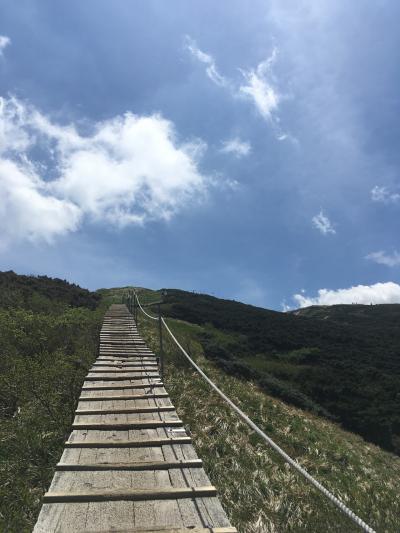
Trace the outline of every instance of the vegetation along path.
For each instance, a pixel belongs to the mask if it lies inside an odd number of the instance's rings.
[[[199,459],[161,381],[156,358],[138,334],[135,322],[125,305],[112,305],[105,316],[100,335],[99,356],[85,379],[70,436],[48,492],[44,495],[42,508],[33,533],[68,532],[142,531],[235,533],[236,529],[231,526]]]

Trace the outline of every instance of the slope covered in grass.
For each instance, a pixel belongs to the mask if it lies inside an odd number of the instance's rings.
[[[202,326],[197,338],[203,347],[205,355],[229,374],[257,381],[264,390],[292,404],[340,422],[343,426],[388,450],[400,454],[400,397],[398,393],[400,378],[400,305],[359,306],[355,305],[312,308],[293,313],[282,313],[205,295],[176,290],[168,290],[162,306],[162,314]]]
[[[65,439],[69,433],[78,396],[87,370],[96,356],[99,329],[104,311],[104,305],[98,306],[99,296],[70,283],[43,277],[19,276],[13,273],[0,273],[0,531],[18,533],[31,531],[41,506],[41,496],[48,487],[63,449]]]
[[[56,278],[51,278],[47,276],[33,276],[19,275],[11,271],[6,272],[0,272],[0,308],[25,308],[35,311],[48,311],[52,313],[57,312],[57,309],[63,310],[65,306],[76,307],[82,307],[90,309],[94,309],[98,306],[101,296],[98,294],[82,288],[75,284],[68,283],[67,281]]]
[[[239,531],[245,533],[257,533],[291,531],[310,531],[355,532],[360,530],[323,496],[283,462],[279,456],[254,434],[210,388],[193,369],[165,335],[166,366],[165,383],[179,414],[192,434],[195,446],[202,459],[212,482],[217,488],[230,518]],[[228,375],[212,361],[204,356],[203,346],[200,341],[205,327],[178,320],[168,319],[168,323],[188,352],[222,390],[233,400],[271,437],[314,476],[379,532],[398,532],[400,505],[398,498],[400,487],[400,461],[398,457],[364,441],[361,437],[345,431],[330,421],[286,404],[262,391],[254,381]],[[155,323],[139,315],[139,330],[154,350],[158,351],[158,335]]]

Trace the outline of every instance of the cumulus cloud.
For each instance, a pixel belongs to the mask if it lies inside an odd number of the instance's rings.
[[[394,251],[391,255],[383,251],[377,251],[367,255],[365,258],[380,264],[391,267],[400,266],[400,252]]]
[[[272,67],[276,61],[277,53],[277,49],[275,48],[269,58],[261,63],[254,69],[247,71],[241,71],[245,79],[245,83],[239,87],[240,94],[251,100],[257,110],[264,119],[271,120],[273,112],[277,110],[281,97],[277,90],[274,86],[272,72]]]
[[[11,41],[9,37],[2,35],[0,35],[0,56],[2,56],[5,48],[9,45],[10,45]]]
[[[320,213],[312,218],[312,222],[315,228],[319,230],[323,235],[331,234],[335,234],[336,232],[329,219],[323,212],[321,209]]]
[[[384,186],[375,186],[371,191],[371,199],[375,202],[379,202],[387,204],[394,203],[398,203],[400,200],[400,194],[391,190]]]
[[[371,285],[359,285],[344,289],[331,290],[327,289],[319,289],[317,297],[308,297],[303,294],[295,294],[293,298],[299,307],[307,307],[313,305],[324,305],[347,304],[379,304],[400,303],[400,285],[393,282],[388,282],[384,283],[378,283]]]
[[[55,237],[77,229],[83,212],[78,206],[67,200],[63,200],[47,194],[46,185],[33,170],[23,166],[19,166],[13,161],[2,159],[0,163],[0,218],[2,229],[2,235],[0,239],[0,244],[4,246],[12,240],[17,239],[23,236],[32,241],[42,238],[50,243]]]
[[[206,66],[206,73],[209,78],[217,85],[223,87],[228,85],[228,82],[225,77],[220,74],[217,69],[215,59],[210,55],[206,53],[199,49],[195,41],[190,37],[186,35],[184,42],[185,47],[192,55],[195,58]]]
[[[238,138],[233,138],[227,140],[223,142],[220,151],[223,153],[232,154],[238,158],[244,157],[250,154],[251,150],[251,143],[244,141],[242,141]]]
[[[184,143],[178,141],[173,124],[159,115],[139,116],[130,113],[91,125],[91,133],[83,136],[74,125],[64,126],[56,124],[37,110],[12,98],[0,100],[0,222],[3,242],[12,238],[44,239],[50,242],[55,236],[76,230],[85,217],[95,221],[106,221],[114,225],[143,224],[150,220],[167,220],[195,198],[201,198],[207,189],[208,179],[199,172],[198,161],[206,146],[201,140]],[[40,161],[33,155],[40,152],[46,156]]]

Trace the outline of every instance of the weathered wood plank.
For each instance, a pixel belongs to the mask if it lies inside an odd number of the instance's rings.
[[[100,336],[99,355],[85,380],[78,406],[72,432],[68,440],[42,508],[34,533],[98,533],[102,532],[173,533],[189,532],[210,533],[234,533],[212,486],[172,404],[157,371],[158,359],[145,344],[125,306],[113,305],[105,316]]]
[[[159,377],[159,374],[153,373],[152,374],[148,373],[148,374],[143,373],[140,375],[135,375],[131,374],[123,375],[110,375],[94,376],[89,374],[85,377],[85,381],[122,381],[139,380],[145,378],[155,378]]]
[[[125,439],[117,440],[113,439],[107,440],[82,440],[65,441],[65,447],[76,448],[113,448],[126,447],[130,448],[149,447],[177,444],[187,444],[192,442],[191,438],[187,436],[175,437],[155,438],[141,441],[129,440],[123,440]]]
[[[56,470],[61,471],[80,471],[103,470],[135,470],[139,471],[146,470],[165,470],[183,468],[194,468],[202,466],[202,461],[199,459],[193,459],[191,460],[161,461],[150,461],[130,463],[112,463],[108,462],[102,463],[86,463],[84,464],[80,463],[76,464],[70,463],[58,463],[56,466]]]
[[[156,413],[161,412],[165,412],[174,411],[176,407],[172,406],[149,406],[129,408],[120,408],[98,409],[85,410],[83,409],[77,409],[75,412],[76,415],[92,415],[115,414],[122,414],[129,413],[127,414],[154,412]],[[90,399],[93,400],[93,398]]]
[[[136,529],[138,528],[119,530],[114,530],[113,528],[113,533],[238,533],[236,528],[232,527],[215,527],[207,528],[189,527],[187,528],[164,528]],[[91,530],[85,530],[81,533],[110,533],[110,531],[102,530]]]
[[[126,500],[130,501],[153,500],[203,497],[210,496],[215,496],[217,492],[215,488],[211,485],[203,487],[186,487],[178,488],[172,487],[167,489],[163,488],[155,489],[141,489],[121,490],[117,489],[99,490],[72,492],[47,492],[43,497],[43,503],[50,503],[84,502],[101,501],[105,501]]]
[[[167,393],[159,392],[161,393],[143,394],[132,394],[122,395],[88,396],[84,396],[79,398],[79,402],[105,401],[122,401],[151,399],[162,398],[167,398],[169,397]],[[91,390],[96,391],[96,388]]]

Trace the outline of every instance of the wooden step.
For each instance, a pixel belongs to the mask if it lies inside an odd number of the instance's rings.
[[[116,374],[132,372],[154,372],[154,366],[149,368],[143,367],[138,367],[140,368],[132,367],[128,368],[127,370],[123,368],[104,369],[91,368],[89,371],[90,374],[96,373],[97,374],[116,373]]]
[[[112,463],[108,462],[104,463],[83,463],[78,464],[60,463],[56,464],[56,470],[61,471],[113,471],[115,470],[128,471],[164,470],[186,468],[197,468],[202,467],[202,461],[199,459],[194,459],[190,460],[164,461],[152,461],[129,463]]]
[[[199,528],[190,526],[186,528],[176,528],[172,527],[160,528],[157,526],[153,528],[143,529],[136,529],[138,528],[131,529],[117,530],[113,530],[114,533],[238,533],[237,529],[233,527],[213,527]],[[113,533],[109,530],[95,530],[92,529],[88,530],[84,530],[80,533]]]
[[[85,401],[90,401],[88,402],[97,401],[102,401],[125,400],[141,400],[148,399],[165,398],[169,397],[168,393],[164,393],[159,393],[148,394],[128,395],[118,395],[100,396],[96,396],[80,397],[78,402]]]
[[[68,448],[145,448],[158,447],[170,445],[178,445],[191,444],[192,440],[190,436],[181,436],[179,437],[170,437],[150,439],[138,441],[132,440],[114,440],[110,439],[104,440],[87,440],[81,441],[77,440],[65,442],[65,447]]]
[[[164,427],[182,427],[184,423],[180,420],[170,420],[142,420],[131,422],[110,423],[104,422],[94,423],[86,422],[75,422],[71,425],[73,430],[101,430],[105,431],[118,430],[143,429],[152,429]]]
[[[78,409],[75,411],[75,415],[90,415],[123,414],[146,413],[171,412],[170,411],[175,411],[175,407],[171,405],[172,406],[149,406],[139,407],[125,408],[95,409],[91,409],[87,410],[83,409]]]
[[[132,375],[122,376],[118,375],[114,376],[92,376],[88,375],[85,377],[85,381],[124,381],[144,379],[150,379],[160,377],[159,374],[155,374]]]
[[[43,497],[43,503],[57,503],[80,502],[113,501],[141,501],[171,499],[211,497],[217,494],[216,488],[211,485],[204,487],[161,488],[147,489],[93,489],[89,491],[47,492]]]
[[[87,386],[83,386],[82,391],[110,390],[123,390],[134,389],[149,388],[164,387],[163,383],[161,381],[159,382],[150,383],[146,383],[123,385],[109,385]]]

